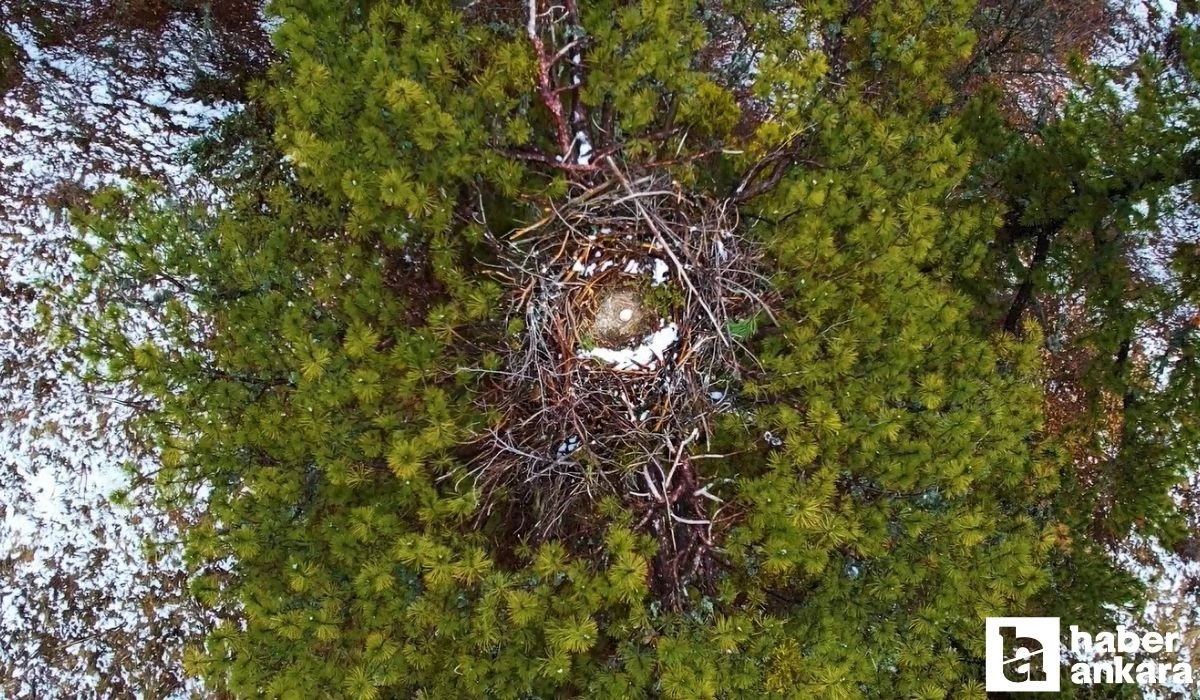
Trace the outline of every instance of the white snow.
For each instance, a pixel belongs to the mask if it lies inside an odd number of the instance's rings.
[[[581,165],[590,165],[592,150],[592,146],[587,135],[582,130],[575,133],[574,141],[578,146],[578,153],[577,162]]]
[[[77,260],[67,242],[78,234],[44,207],[0,199],[8,224],[0,238],[0,276],[12,287],[30,289],[29,296],[7,295],[0,307],[0,365],[13,368],[0,377],[0,557],[10,564],[0,575],[0,673],[13,681],[1,685],[14,696],[92,697],[102,678],[147,687],[181,677],[180,646],[201,634],[208,621],[186,602],[184,568],[177,549],[167,545],[152,559],[143,547],[147,541],[178,541],[178,527],[191,514],[183,506],[172,521],[140,492],[130,495],[130,508],[114,506],[108,496],[129,484],[123,463],[146,475],[158,466],[128,432],[133,410],[121,402],[142,399],[120,385],[97,392],[61,368],[73,357],[37,329],[37,304],[47,301],[37,285],[69,288]],[[165,77],[140,79],[103,59],[83,55],[69,47],[39,47],[35,35],[15,20],[5,28],[26,53],[25,82],[5,95],[0,107],[7,117],[0,129],[0,170],[6,179],[5,194],[26,193],[34,201],[65,180],[87,188],[128,182],[130,176],[157,176],[176,185],[188,175],[174,156],[191,138],[170,126],[199,131],[237,106],[201,104],[173,97],[203,59],[191,52],[198,27],[185,23],[167,29],[167,42],[181,48],[159,58]],[[184,680],[168,697],[189,697],[201,690]],[[130,296],[154,293],[154,289],[128,289]],[[147,324],[141,316],[130,323]]]
[[[652,286],[660,286],[666,282],[669,272],[669,266],[664,260],[657,258],[653,258]]]
[[[593,263],[583,264],[583,262],[577,259],[572,265],[571,269],[576,272],[582,277],[588,277],[592,275],[597,268],[597,264]]]
[[[577,435],[572,435],[558,445],[556,453],[559,457],[564,457],[572,453],[578,449],[581,444]]]
[[[585,264],[580,260],[576,259],[573,263],[571,269],[582,277],[586,278],[591,276],[598,272],[603,272],[613,267],[617,264],[611,260],[601,260]],[[598,250],[595,257],[599,257],[601,254]],[[543,272],[547,271],[544,267]]]
[[[678,329],[674,323],[670,323],[644,338],[638,346],[615,349],[599,347],[580,351],[579,356],[601,360],[619,370],[631,370],[654,367],[657,361],[661,361],[667,351],[678,339]]]

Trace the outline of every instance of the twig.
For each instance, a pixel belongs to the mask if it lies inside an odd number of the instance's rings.
[[[712,323],[714,330],[726,346],[730,344],[728,339],[724,336],[722,327],[707,304],[693,285],[682,264],[661,233],[639,202],[635,199],[635,205],[639,213],[645,221],[658,242],[663,248],[676,266],[676,271],[696,300],[701,306]],[[634,191],[627,179],[621,172],[611,157],[606,157],[605,160],[614,174],[632,195]]]
[[[570,132],[563,114],[562,103],[556,95],[550,72],[554,60],[546,55],[545,45],[538,32],[537,21],[537,0],[528,0],[528,16],[527,33],[533,46],[538,66],[538,90],[543,103],[550,112],[556,128],[562,163],[568,162],[570,150]]]

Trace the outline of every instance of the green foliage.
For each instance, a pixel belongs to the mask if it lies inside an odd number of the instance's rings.
[[[731,1],[757,51],[757,73],[740,77],[764,118],[739,131],[745,102],[703,53],[714,39],[711,2],[584,2],[577,33],[588,38],[582,103],[613,114],[611,127],[628,160],[699,152],[686,139],[721,145],[703,182],[727,190],[757,159],[804,149],[767,193],[745,205],[747,231],[773,264],[779,326],[754,316],[727,329],[754,349],[759,367],[740,389],[746,403],[725,418],[704,468],[738,516],[719,537],[720,576],[679,610],[666,610],[651,592],[656,543],[614,497],[596,506],[591,529],[560,541],[532,542],[515,533],[522,503],[483,508],[463,465],[485,420],[471,409],[478,372],[500,361],[475,349],[483,333],[520,333],[521,321],[503,321],[504,289],[482,271],[482,221],[497,233],[541,215],[528,204],[564,192],[561,174],[509,155],[513,150],[553,145],[549,117],[534,92],[535,63],[522,23],[473,21],[446,2],[289,0],[272,3],[282,61],[257,96],[275,117],[275,151],[259,147],[260,165],[285,157],[290,169],[243,181],[246,170],[222,176],[231,200],[219,209],[190,207],[153,192],[102,195],[81,218],[81,284],[74,305],[99,301],[100,310],[78,334],[98,377],[134,383],[159,403],[143,426],[163,450],[162,497],[183,498],[203,485],[210,518],[186,543],[194,566],[236,561],[233,576],[197,575],[192,590],[207,606],[240,610],[188,658],[217,692],[276,697],[804,697],[809,698],[980,697],[983,617],[1031,609],[1069,545],[1059,516],[1062,463],[1040,440],[1039,330],[1030,324],[1022,335],[981,331],[972,295],[1001,211],[990,202],[959,195],[977,156],[964,118],[935,119],[951,96],[945,74],[970,48],[969,2],[887,2],[846,20],[843,2]],[[149,290],[149,309],[128,303],[128,289]],[[148,312],[160,328],[148,336],[136,324]]]
[[[1195,447],[1200,436],[1194,287],[1189,286],[1187,269],[1149,260],[1186,262],[1190,243],[1176,229],[1196,216],[1194,192],[1200,177],[1200,157],[1195,150],[1200,91],[1194,9],[1183,9],[1173,30],[1174,51],[1136,56],[1124,70],[1077,62],[1072,66],[1077,86],[1058,118],[1036,126],[1034,135],[1002,125],[987,94],[978,100],[962,123],[965,135],[977,142],[984,164],[973,177],[975,186],[1003,192],[1005,216],[978,278],[967,284],[987,317],[1013,329],[1030,316],[1046,329],[1045,349],[1055,398],[1065,403],[1055,420],[1064,480],[1055,508],[1072,534],[1073,547],[1058,562],[1055,589],[1074,592],[1048,611],[1082,619],[1093,614],[1102,599],[1126,604],[1136,600],[1130,579],[1113,572],[1106,549],[1135,531],[1169,544],[1186,535],[1186,525],[1170,491],[1196,468]]]
[[[737,319],[730,321],[727,325],[726,330],[730,337],[740,340],[745,340],[751,337],[757,332],[760,322],[760,317],[756,314],[743,319]]]

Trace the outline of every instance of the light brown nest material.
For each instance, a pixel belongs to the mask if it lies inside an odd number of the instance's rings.
[[[701,568],[697,547],[710,546],[723,503],[693,464],[706,450],[713,417],[730,408],[741,374],[740,363],[751,359],[735,331],[752,319],[772,316],[762,293],[767,287],[753,250],[740,233],[735,208],[726,202],[685,194],[664,177],[647,176],[631,181],[613,169],[616,177],[553,206],[542,220],[496,240],[505,259],[503,274],[513,280],[511,319],[519,319],[523,328],[502,351],[506,365],[480,398],[481,408],[500,418],[484,438],[470,474],[480,486],[490,513],[499,492],[529,515],[522,528],[539,537],[558,534],[565,518],[579,516],[585,503],[614,494],[643,516],[637,526],[656,532],[676,557],[675,568]],[[629,360],[608,361],[603,353],[614,353]],[[686,577],[677,571],[674,588]],[[657,340],[648,353],[646,337]]]
[[[586,326],[586,331],[596,344],[608,348],[620,348],[640,340],[652,327],[656,317],[655,309],[650,308],[644,294],[635,288],[629,287],[618,287],[608,289],[598,295],[590,322]]]

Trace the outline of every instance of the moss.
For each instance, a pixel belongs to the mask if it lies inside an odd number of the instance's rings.
[[[650,280],[646,279],[643,284],[643,291],[645,303],[649,309],[653,309],[658,318],[673,318],[678,310],[685,305],[684,292],[675,284],[668,283],[657,285],[652,285]]]

